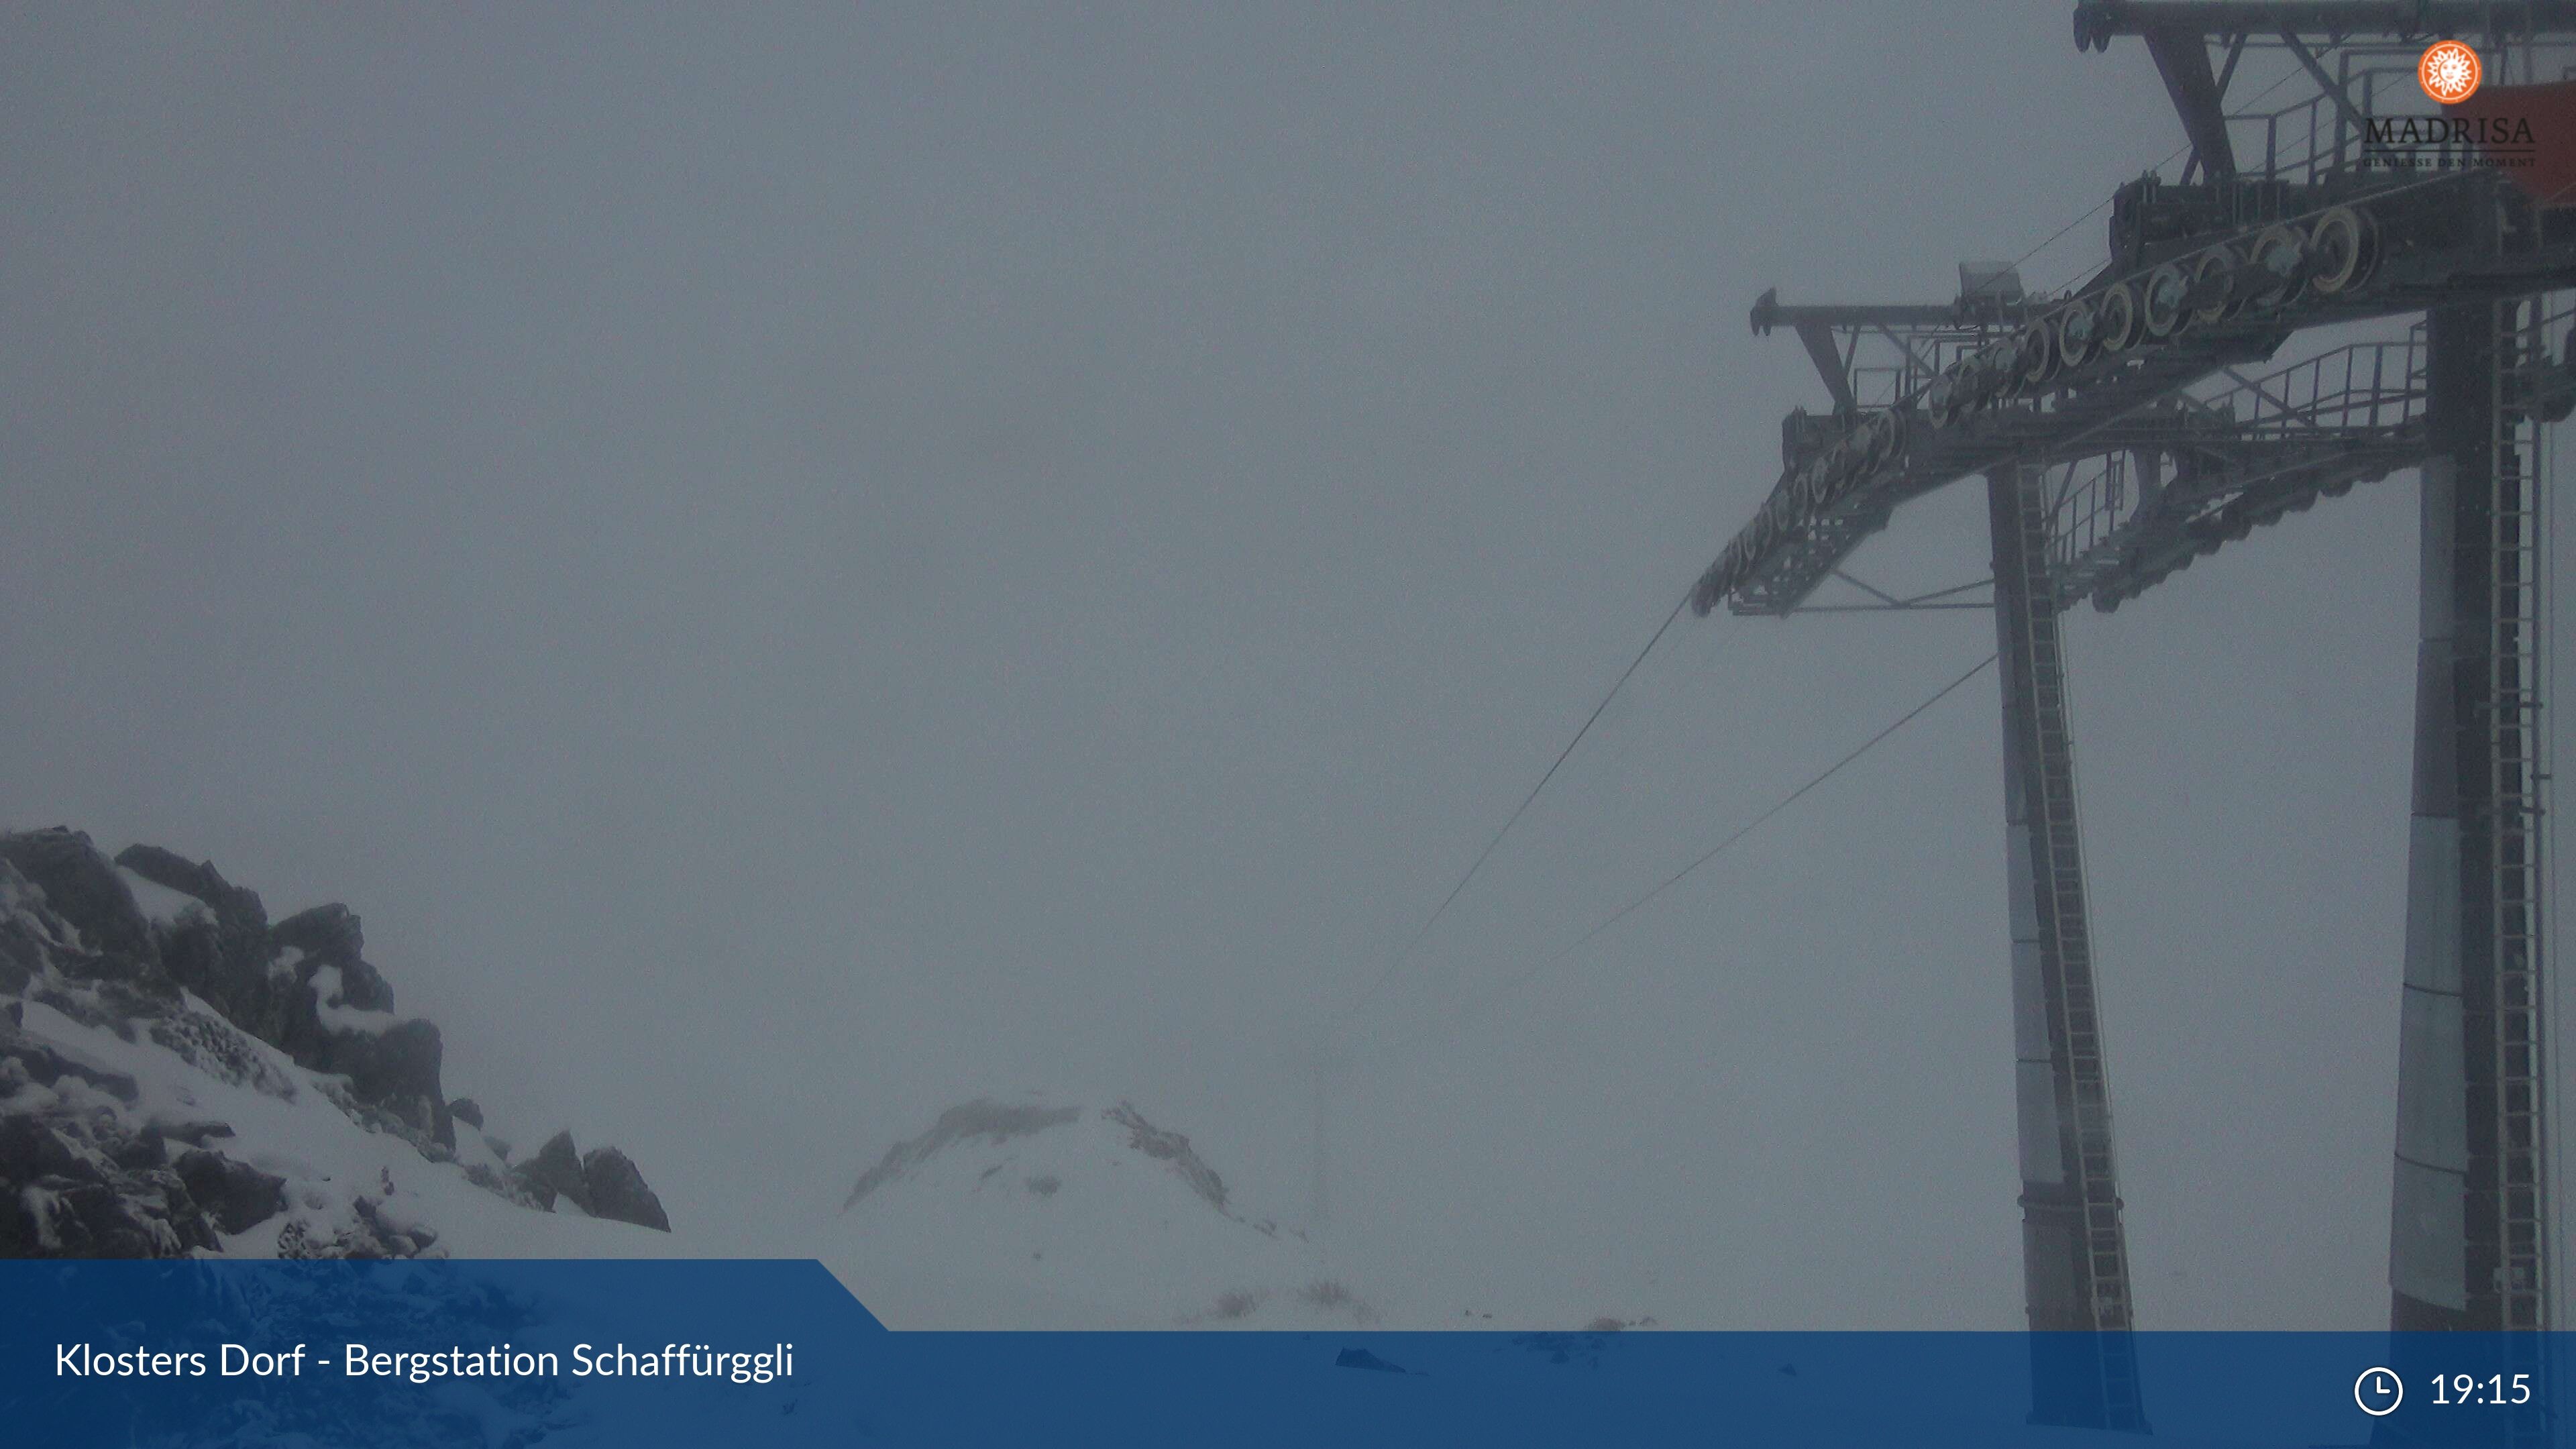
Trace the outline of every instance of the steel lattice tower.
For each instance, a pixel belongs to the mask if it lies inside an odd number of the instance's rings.
[[[2542,663],[2546,426],[2576,404],[2568,344],[2576,310],[2553,299],[2576,282],[2576,182],[2551,193],[2494,164],[2487,134],[2447,126],[2413,69],[2432,39],[2466,40],[2485,62],[2489,107],[2559,106],[2576,149],[2576,83],[2539,85],[2541,52],[2567,74],[2576,19],[2565,4],[2432,0],[2265,3],[2081,0],[2074,13],[2080,50],[2140,38],[2174,101],[2190,151],[2178,181],[2146,175],[2113,195],[2108,264],[2061,296],[2027,295],[2014,267],[1967,264],[1950,305],[1786,306],[1768,292],[1754,305],[1754,330],[1792,329],[1817,367],[1833,409],[1786,419],[1780,482],[1697,585],[1695,608],[1777,616],[1817,609],[1993,608],[2000,667],[2026,1306],[2034,1344],[2034,1420],[2142,1431],[2146,1427],[2078,818],[2060,614],[2083,599],[2107,611],[2264,525],[2402,469],[2419,472],[2423,506],[2413,796],[2401,989],[2400,1073],[2389,1261],[2393,1328],[2498,1331],[2517,1367],[2539,1371],[2538,1331],[2551,1327],[2544,926]],[[1906,501],[1968,477],[1986,482],[1994,560],[1990,582],[1901,599],[1851,577],[1844,561]],[[2270,111],[2227,108],[2230,88],[2249,50],[2285,55],[2308,91]],[[2421,316],[2403,338],[2351,343],[2255,375],[2292,336],[2321,325]],[[2512,1420],[2515,1442],[2542,1442],[2548,1426],[2535,1411]],[[1857,602],[1818,601],[1829,580],[1858,590]]]

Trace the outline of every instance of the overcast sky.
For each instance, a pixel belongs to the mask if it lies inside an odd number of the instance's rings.
[[[2144,48],[2078,56],[2058,1],[1976,5],[735,7],[720,15],[567,7],[10,7],[0,29],[0,824],[63,824],[207,857],[283,911],[345,899],[403,1000],[445,1028],[450,1081],[532,1138],[560,1123],[627,1147],[708,1251],[790,1251],[890,1141],[978,1091],[1131,1096],[1283,1219],[1307,1211],[1310,1075],[1328,1024],[1379,974],[1777,473],[1780,413],[1824,399],[1794,339],[1747,335],[1751,300],[1947,300],[1959,259],[2022,254],[2180,144]],[[1981,679],[1670,895],[1462,1027],[1442,1026],[1986,654],[1991,619],[1959,614],[1683,621],[1398,980],[1336,1044],[1332,1241],[1503,1306],[1714,1327],[2020,1324],[1996,689]],[[2265,531],[2111,616],[2071,616],[2090,867],[2141,1322],[2150,1328],[2383,1325],[2413,630],[2414,480],[2408,474]],[[1964,487],[1907,509],[1855,567],[1933,586],[1983,576],[1984,500]],[[2063,282],[2102,254],[2099,216],[2028,265],[2033,285]]]

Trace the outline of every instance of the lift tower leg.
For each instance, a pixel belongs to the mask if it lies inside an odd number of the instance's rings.
[[[2015,467],[1989,475],[2002,710],[2012,919],[2012,966],[2026,1301],[2033,1337],[2034,1422],[2145,1431],[2133,1340],[2132,1304],[2112,1145],[2111,1118],[2091,960],[2056,597],[2047,573],[2047,519],[2036,470]]]
[[[2392,1326],[2399,1330],[2539,1331],[2549,1325],[2542,1006],[2539,661],[2539,454],[2533,384],[2544,358],[2525,322],[2534,304],[2474,302],[2431,308],[2427,318],[2427,426],[2434,453],[2423,467],[2420,631],[2391,1251]]]

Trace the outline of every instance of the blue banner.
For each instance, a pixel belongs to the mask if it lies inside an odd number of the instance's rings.
[[[2136,1434],[2029,1421],[2035,1404],[2100,1404],[2102,1361],[2087,1338],[2006,1334],[1581,1332],[889,1333],[814,1262],[76,1262],[0,1261],[0,1443],[55,1446],[762,1445],[1604,1445],[1989,1446],[2140,1443]],[[2567,1339],[2375,1334],[2137,1334],[2134,1402],[2155,1442],[2220,1445],[2564,1442],[2552,1406],[2569,1382]]]

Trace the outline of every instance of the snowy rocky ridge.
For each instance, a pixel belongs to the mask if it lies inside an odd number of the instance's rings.
[[[613,1146],[581,1154],[566,1132],[519,1160],[471,1100],[446,1098],[438,1027],[396,1011],[393,989],[364,957],[359,918],[343,905],[322,905],[271,923],[259,895],[164,848],[133,845],[109,861],[84,834],[61,828],[0,835],[0,1257],[247,1255],[329,1257],[657,1255],[669,1227],[662,1205],[633,1163]]]
[[[893,1326],[959,1328],[1349,1327],[1377,1321],[1377,1308],[1351,1289],[1301,1231],[1248,1212],[1185,1135],[1151,1121],[1130,1101],[1103,1108],[1035,1097],[1009,1101],[980,1098],[947,1108],[925,1132],[895,1144],[859,1177],[842,1206],[843,1233],[824,1255],[870,1306]]]

